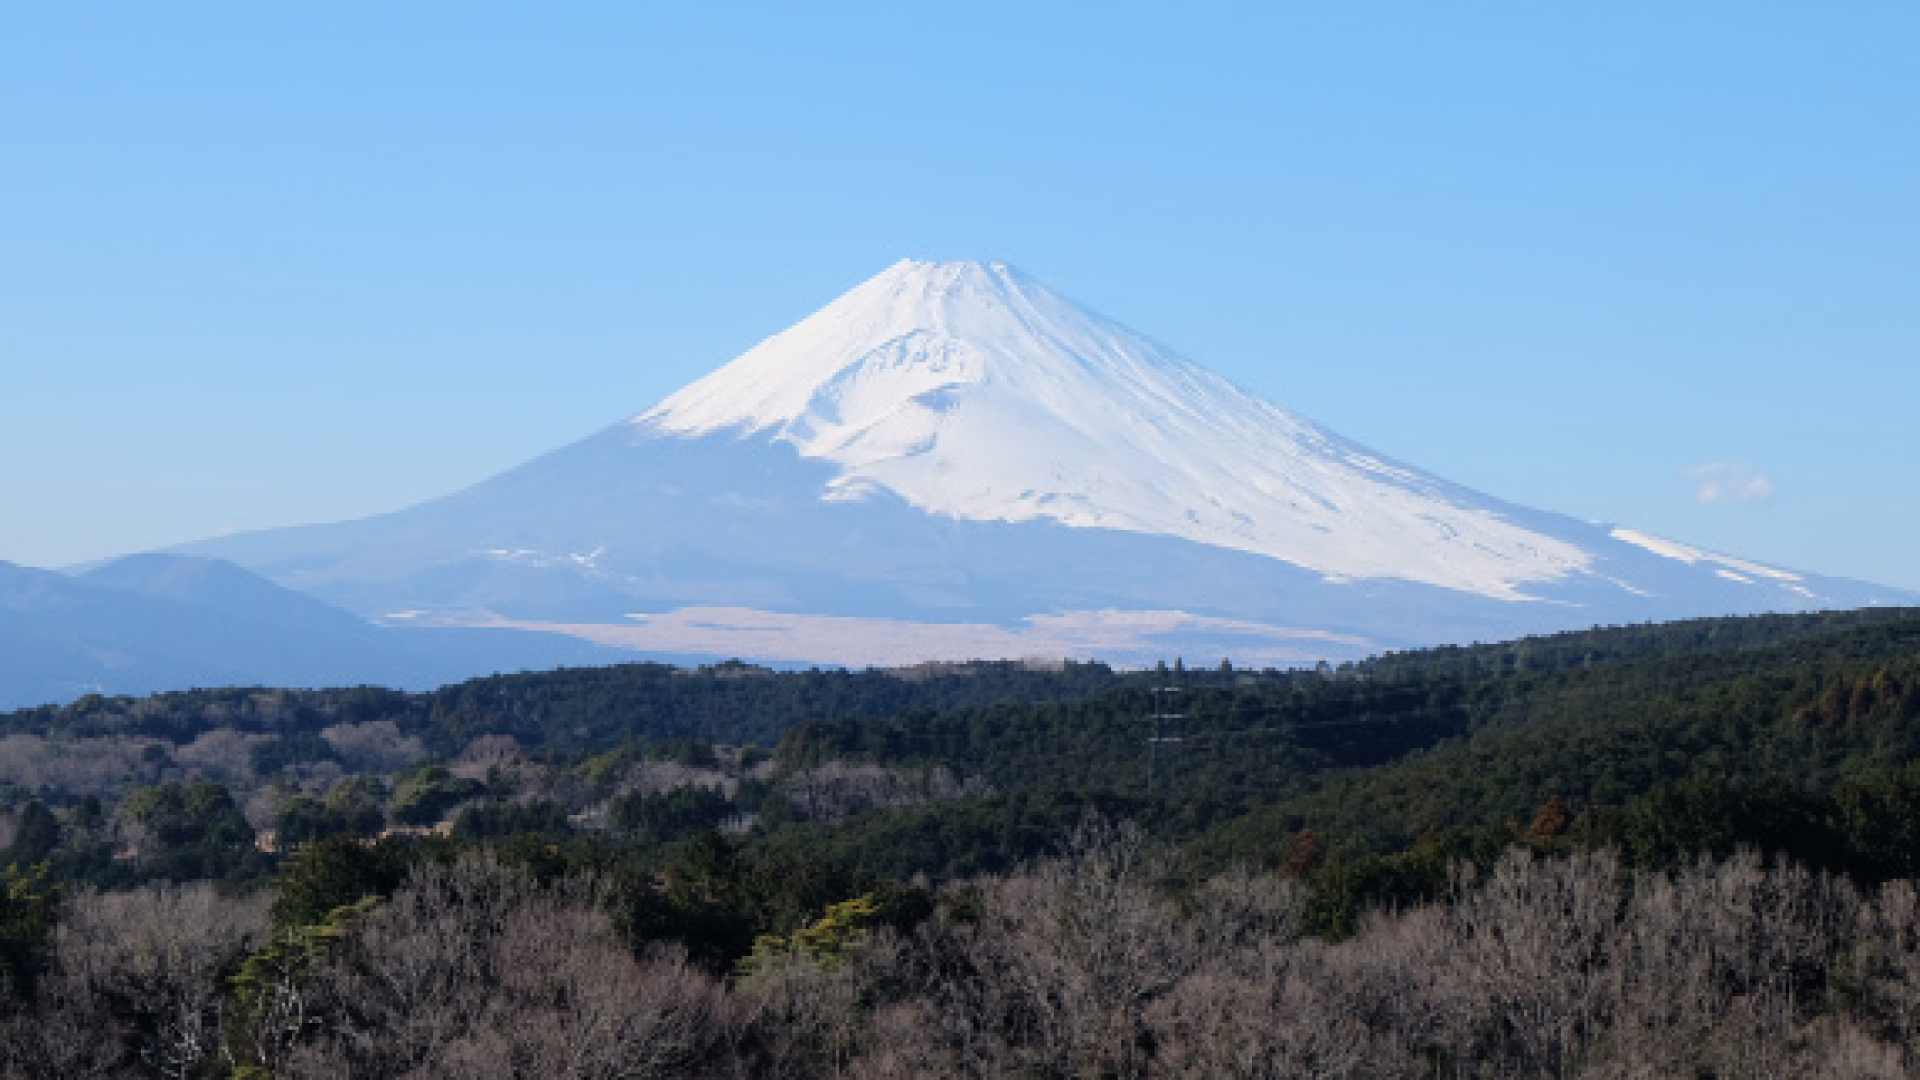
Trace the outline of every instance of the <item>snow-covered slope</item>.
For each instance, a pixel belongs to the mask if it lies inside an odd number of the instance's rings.
[[[1573,544],[1514,524],[1473,494],[1369,452],[1235,386],[1139,335],[1077,307],[1005,264],[901,262],[635,419],[640,430],[684,437],[730,432],[767,436],[837,467],[827,497],[853,500],[882,489],[929,513],[976,521],[1035,521],[1164,535],[1281,559],[1331,579],[1394,578],[1503,598],[1520,598],[1530,583],[1559,579],[1590,564],[1589,554]]]
[[[1385,458],[1243,391],[1149,340],[1074,305],[1004,264],[906,262],[891,267],[803,321],[633,418],[464,491],[375,519],[227,537],[191,546],[392,626],[481,626],[544,630],[649,651],[840,663],[1063,653],[1129,662],[1170,655],[1265,663],[1349,657],[1384,648],[1503,637],[1593,624],[1920,600],[1892,589],[1776,569],[1624,529],[1503,503]]]

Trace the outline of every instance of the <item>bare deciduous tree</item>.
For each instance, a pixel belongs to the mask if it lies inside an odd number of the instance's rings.
[[[514,1076],[572,1078],[667,1076],[680,1074],[726,1043],[734,1026],[731,1005],[719,983],[688,965],[682,952],[668,949],[637,960],[625,950],[601,906],[594,882],[577,879],[541,888],[524,873],[478,856],[419,869],[391,900],[372,911],[321,975],[342,1012],[324,1033],[294,1054],[285,1071],[288,1076],[393,1075],[428,1077]]]
[[[990,787],[978,777],[959,780],[944,766],[922,769],[898,769],[872,764],[834,760],[789,776],[783,785],[787,799],[796,811],[813,820],[834,821],[874,811],[904,809],[986,794]]]
[[[926,929],[919,939],[912,980],[924,990],[943,1025],[950,1055],[966,1072],[1141,1075],[1147,1066],[1146,1009],[1196,965],[1198,953],[1190,927],[1155,890],[1164,865],[1137,827],[1089,815],[1073,833],[1059,856],[1018,875],[982,883],[971,918],[945,920]]]
[[[60,1064],[46,1075],[114,1075],[126,1070],[167,1077],[193,1077],[218,1060],[224,985],[220,976],[266,935],[267,922],[265,898],[232,899],[220,896],[209,882],[183,885],[158,884],[122,893],[84,893],[74,899],[53,937],[49,970],[43,981],[30,1045],[15,1047],[29,1059]]]
[[[363,723],[350,723],[333,725],[322,730],[320,735],[333,749],[350,772],[387,775],[401,771],[417,763],[427,755],[419,739],[404,734],[395,722],[388,719]]]
[[[1471,992],[1483,997],[1502,1026],[1495,1037],[1517,1049],[1520,1068],[1548,1075],[1567,1075],[1579,1051],[1605,1021],[1622,897],[1620,869],[1611,854],[1581,852],[1564,859],[1542,860],[1515,848],[1502,857],[1484,881],[1472,883],[1458,874],[1447,925],[1457,968],[1472,980]]]

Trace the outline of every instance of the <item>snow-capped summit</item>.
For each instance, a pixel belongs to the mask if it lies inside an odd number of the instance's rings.
[[[1500,597],[1519,597],[1528,583],[1558,579],[1590,562],[1582,549],[1515,524],[1478,496],[1383,458],[1249,394],[1158,344],[1064,299],[1005,263],[900,262],[633,420],[640,431],[673,436],[766,435],[838,468],[828,497],[857,498],[878,488],[931,513],[974,521],[1034,521],[1164,535],[1281,559],[1333,579],[1396,578]]]
[[[1163,346],[1071,302],[1003,263],[902,261],[641,414],[465,491],[375,519],[209,540],[191,550],[223,556],[360,613],[398,625],[502,626],[553,631],[647,651],[853,664],[996,656],[1091,656],[1126,662],[1182,654],[1270,664],[1621,621],[1915,601],[1897,591],[1770,568],[1648,535],[1507,504],[1385,458],[1239,388]]]

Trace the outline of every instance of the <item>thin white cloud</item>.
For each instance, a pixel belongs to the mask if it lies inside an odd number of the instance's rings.
[[[1683,474],[1695,484],[1694,497],[1697,502],[1705,505],[1757,501],[1774,495],[1775,486],[1772,480],[1749,462],[1708,462],[1689,468]]]

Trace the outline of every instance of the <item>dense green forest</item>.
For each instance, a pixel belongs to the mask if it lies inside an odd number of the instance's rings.
[[[326,837],[434,828],[477,839],[553,831],[652,852],[708,830],[724,830],[755,850],[807,849],[889,878],[1002,870],[1036,854],[1089,807],[1136,821],[1185,849],[1202,870],[1237,863],[1276,866],[1302,831],[1332,854],[1362,859],[1513,833],[1551,798],[1569,808],[1569,833],[1618,846],[1636,805],[1657,798],[1769,799],[1817,823],[1753,840],[1807,850],[1835,850],[1827,830],[1859,831],[1863,800],[1899,800],[1920,743],[1920,613],[1882,610],[1606,628],[1504,643],[1391,654],[1334,669],[1240,672],[1224,665],[1121,673],[1097,664],[974,663],[894,671],[778,673],[738,663],[688,670],[646,664],[486,678],[417,695],[367,688],[320,690],[229,689],[82,701],[0,716],[0,795],[16,809],[15,859],[84,880],[184,879],[221,862],[214,855],[162,853],[189,846],[173,816],[208,825],[238,874],[265,875],[274,857],[254,849],[252,834],[271,830],[286,849]],[[1838,867],[1904,874],[1884,856],[1826,855]]]
[[[1551,878],[1570,865],[1618,890],[1610,932],[1629,933],[1642,889],[1751,878],[1766,857],[1852,892],[1851,919],[1893,884],[1920,877],[1920,611],[1879,610],[1607,628],[1517,641],[1393,654],[1335,668],[1249,672],[1207,663],[1125,673],[1095,664],[976,663],[891,671],[778,673],[738,663],[688,670],[645,664],[485,678],[436,691],[213,689],[138,698],[92,698],[0,716],[0,1016],[41,1027],[94,999],[66,984],[76,925],[132,917],[112,904],[229,906],[253,936],[227,941],[221,974],[204,973],[205,1052],[188,1076],[248,1065],[301,1076],[300,1053],[352,1071],[350,1047],[267,1030],[262,986],[292,987],[354,979],[330,942],[360,942],[408,890],[489,888],[604,922],[604,939],[645,966],[671,953],[721,994],[760,993],[798,957],[844,992],[836,958],[884,938],[900,950],[882,965],[898,999],[951,1009],[913,965],[981,963],[964,941],[934,947],[930,934],[984,933],[1010,895],[1071,864],[1061,839],[1125,822],[1156,919],[1185,919],[1228,881],[1259,881],[1260,903],[1284,906],[1287,937],[1347,950],[1381,938],[1380,911],[1455,910],[1493,867]],[[1552,1052],[1515,1043],[1409,1049],[1410,1076],[1454,1060],[1565,1063],[1620,1034],[1601,1025]],[[731,1047],[699,1051],[751,1071],[790,1051],[821,1072],[820,1043],[775,1048],[795,1032],[735,1016]],[[1852,960],[1832,950],[1820,960],[1822,996],[1797,1022],[1843,1017],[1884,1044],[1886,1016],[1831,997]],[[1074,1045],[1072,1060],[1163,1064],[1183,1036],[1177,1023],[1136,1049]],[[130,1061],[156,1021],[118,1014]],[[1018,1060],[1032,1048],[1016,1038],[999,1050]]]

